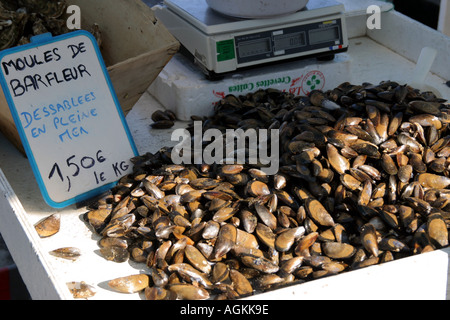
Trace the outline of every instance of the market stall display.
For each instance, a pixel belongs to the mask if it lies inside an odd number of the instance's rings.
[[[194,120],[203,121],[203,129],[280,128],[280,171],[274,176],[264,174],[254,165],[181,165],[172,163],[170,149],[177,142],[169,139],[174,129],[189,128],[189,124],[173,120],[173,112],[181,109],[152,94],[145,93],[126,117],[141,157],[133,158],[135,173],[121,178],[119,185],[101,199],[58,210],[51,210],[34,191],[35,184],[26,173],[17,173],[18,166],[27,167],[27,161],[3,138],[0,142],[8,152],[1,155],[0,185],[5,201],[0,201],[0,207],[3,212],[1,228],[33,298],[71,299],[76,298],[101,299],[215,299],[334,299],[358,298],[363,299],[445,299],[447,287],[448,257],[447,177],[446,166],[448,90],[443,79],[446,70],[425,76],[425,82],[440,91],[440,97],[408,87],[404,81],[416,65],[388,48],[397,46],[387,37],[365,29],[365,16],[350,5],[346,14],[350,36],[348,53],[338,54],[336,61],[320,62],[310,59],[251,70],[242,71],[215,84],[205,81],[202,71],[177,55],[154,82],[176,101],[184,88],[195,88],[185,105],[193,105],[217,93],[215,109],[211,103],[201,107],[210,112],[194,113]],[[49,237],[40,238],[35,229],[39,221],[53,215],[60,221],[58,231]],[[408,26],[420,40],[416,53],[440,37],[412,23]],[[275,83],[263,80],[285,70],[298,70],[303,80]],[[384,13],[383,20],[393,24],[408,23],[394,11]],[[447,60],[436,40],[437,63]],[[328,69],[338,70],[336,79],[325,76]],[[262,90],[250,90],[252,84],[260,84]],[[361,288],[360,283],[370,284],[368,290]],[[13,241],[20,236],[27,241]]]

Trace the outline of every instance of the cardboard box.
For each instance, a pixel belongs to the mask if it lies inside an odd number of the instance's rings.
[[[81,8],[82,29],[88,28],[95,23],[99,25],[102,35],[102,53],[112,82],[124,114],[128,113],[171,58],[179,50],[179,43],[170,33],[155,17],[151,8],[140,0],[98,0],[94,1],[84,0],[71,0],[70,4],[77,5]],[[0,87],[0,130],[17,148],[23,152],[23,147],[3,92]]]

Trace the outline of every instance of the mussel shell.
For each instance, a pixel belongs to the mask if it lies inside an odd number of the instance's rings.
[[[440,189],[444,189],[450,185],[450,178],[441,175],[437,175],[429,173],[423,173],[418,175],[418,179],[417,180],[423,187],[428,188]]]
[[[70,260],[77,260],[81,255],[81,250],[77,248],[73,247],[62,247],[64,248],[60,248],[50,251],[49,253],[54,256]]]
[[[261,181],[257,180],[251,180],[247,185],[247,192],[252,196],[258,197],[259,196],[265,196],[270,194],[270,190],[267,185],[267,184]]]
[[[319,236],[319,233],[317,232],[312,232],[308,234],[301,238],[295,248],[295,254],[300,255],[302,254],[302,252],[310,247],[315,243]]]
[[[293,274],[297,269],[301,267],[303,260],[304,257],[302,256],[297,256],[284,261],[281,264],[280,270],[280,274],[284,275]]]
[[[406,183],[410,180],[413,175],[413,167],[410,165],[407,165],[399,167],[398,172],[398,177],[401,182]]]
[[[373,255],[373,256],[378,257],[379,251],[378,249],[377,232],[375,228],[372,223],[367,223],[361,227],[361,242],[366,250]]]
[[[240,295],[245,295],[250,294],[253,292],[253,288],[251,284],[244,275],[237,270],[233,269],[232,268],[229,272],[230,277],[235,291]]]
[[[335,274],[344,271],[347,267],[347,265],[343,263],[335,261],[333,261],[331,262],[325,263],[321,265],[321,268],[324,270],[329,272],[330,273]]]
[[[328,256],[312,255],[310,256],[305,256],[303,260],[303,261],[305,264],[315,268],[319,268],[324,263],[328,263],[332,261]]]
[[[299,278],[301,279],[305,279],[306,278],[313,273],[314,269],[310,266],[302,266],[294,272],[294,275]]]
[[[305,234],[305,229],[302,225],[301,227],[286,229],[288,230],[284,231],[277,236],[275,242],[275,247],[278,251],[283,252],[289,251],[292,246],[297,239]]]
[[[242,247],[250,249],[257,249],[259,248],[259,244],[257,238],[252,234],[237,228],[237,234],[235,246],[240,247]]]
[[[389,155],[385,154],[384,153],[381,157],[381,165],[384,170],[390,175],[395,175],[398,173],[398,169],[393,160]]]
[[[253,233],[256,228],[258,221],[257,217],[254,214],[247,210],[242,210],[240,214],[242,225],[245,231],[246,231],[249,233]]]
[[[381,258],[372,256],[372,257],[366,259],[362,261],[357,262],[352,264],[352,269],[355,270],[378,264]]]
[[[110,247],[104,247],[100,248],[100,252],[101,254],[106,260],[121,263],[128,261],[130,257],[130,253],[126,247],[112,246],[108,246]]]
[[[254,179],[258,180],[264,183],[265,184],[269,182],[269,175],[268,175],[263,171],[259,169],[253,168],[252,168],[248,170],[249,175]],[[235,172],[237,173],[241,172],[239,171],[240,172]]]
[[[257,236],[260,241],[265,245],[270,248],[275,248],[275,244],[276,236],[270,228],[265,225],[261,223],[258,223],[255,230]]]
[[[378,149],[378,147],[371,143],[361,140],[350,145],[352,146],[349,146],[359,154],[367,155],[368,157],[378,159],[382,156],[381,155]]]
[[[196,189],[201,190],[207,190],[212,189],[218,186],[219,185],[219,181],[215,179],[209,178],[197,178],[197,179],[190,181],[190,185]]]
[[[153,266],[153,267],[150,268],[150,275],[152,279],[154,285],[158,287],[163,287],[168,284],[169,278],[167,274],[164,270],[157,268]]]
[[[156,111],[152,113],[151,118],[151,119],[155,122],[163,120],[172,120],[164,111],[160,110],[156,110]]]
[[[240,258],[243,264],[249,267],[251,267],[255,269],[264,273],[275,273],[279,271],[279,266],[275,264],[271,261],[268,259],[264,257],[259,257],[251,255],[244,255],[240,257]]]
[[[417,100],[415,101],[411,101],[409,104],[410,107],[415,110],[421,113],[430,114],[437,116],[439,116],[441,112],[439,108],[441,104],[436,102],[430,102]]]
[[[203,227],[202,236],[205,239],[212,239],[216,238],[218,234],[220,229],[220,225],[218,222],[210,220],[211,221],[207,221],[204,228]]]
[[[218,236],[214,246],[214,254],[215,260],[223,256],[231,250],[236,243],[237,236],[237,232],[236,227],[231,224],[227,223],[220,228]]]
[[[107,207],[105,208],[101,208],[94,210],[89,211],[84,215],[84,219],[90,224],[97,233],[100,233],[106,225],[109,218],[112,212],[112,208],[111,207]]]
[[[177,264],[172,264],[168,266],[168,271],[172,272],[176,272],[175,271],[179,274],[184,278],[188,279],[188,281],[192,282],[196,282],[202,285],[203,287],[208,289],[212,287],[212,283],[209,279],[207,274],[200,271],[189,264],[187,263],[175,263]]]
[[[79,282],[72,281],[74,282],[71,282],[65,283],[72,294],[74,299],[87,299],[93,297],[97,292],[96,288],[94,286],[90,285],[83,281]]]
[[[265,224],[270,228],[273,230],[275,230],[277,226],[277,220],[275,215],[273,215],[267,207],[259,203],[255,203],[255,208],[256,212],[260,218],[263,222]]]
[[[378,245],[380,250],[387,251],[398,252],[410,250],[406,244],[399,240],[392,237],[387,237],[382,239],[381,240]]]
[[[188,261],[196,268],[201,271],[207,274],[211,273],[211,266],[208,261],[204,256],[198,249],[191,245],[187,245],[184,250],[185,250],[185,256]]]
[[[326,148],[327,150],[327,155],[331,165],[339,174],[343,174],[350,169],[350,164],[348,160],[340,154],[337,148],[330,144],[327,144]]]
[[[219,283],[227,281],[229,278],[229,270],[230,272],[228,265],[222,262],[217,262],[212,269],[211,280],[214,284]]]
[[[281,277],[275,274],[264,274],[260,276],[255,280],[255,287],[260,290],[266,290],[276,285],[284,283],[285,280]]]
[[[224,207],[220,209],[216,211],[216,212],[212,218],[212,220],[219,223],[224,222],[231,218],[238,210],[237,208],[231,207]]]
[[[326,242],[322,243],[322,249],[325,255],[333,259],[347,259],[352,257],[356,252],[356,248],[351,245],[346,243],[330,242]]]
[[[175,123],[171,120],[159,120],[151,124],[151,127],[155,129],[168,129],[173,127]]]
[[[379,215],[386,223],[388,225],[392,228],[394,229],[398,229],[399,228],[399,224],[398,219],[396,215],[385,210],[380,210],[378,211],[377,211]]]
[[[436,248],[440,248],[448,246],[449,242],[449,236],[447,226],[444,220],[440,214],[429,214],[427,221],[427,233],[431,240],[432,244],[436,246]]]
[[[117,278],[109,281],[108,284],[109,287],[119,292],[126,293],[133,293],[138,292],[145,289],[149,284],[149,277],[144,274],[138,274],[136,275],[132,275],[124,277]]]
[[[333,217],[332,217],[321,203],[321,202],[315,199],[306,199],[305,203],[305,207],[307,211],[307,212],[313,221],[322,226],[334,226],[335,223]]]
[[[168,290],[174,292],[177,296],[178,299],[185,300],[205,300],[209,298],[210,296],[209,292],[206,289],[190,284],[177,283],[179,284],[172,284],[168,286]]]
[[[60,224],[61,216],[58,214],[53,214],[49,216],[44,218],[34,225],[34,227],[39,236],[39,237],[44,238],[52,236],[57,233],[60,229]]]
[[[146,300],[176,300],[177,296],[174,292],[161,287],[153,286],[151,287],[146,287],[144,291]]]

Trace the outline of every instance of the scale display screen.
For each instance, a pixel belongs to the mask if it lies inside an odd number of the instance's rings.
[[[265,38],[257,40],[242,42],[239,46],[239,56],[243,58],[269,53],[272,51],[271,44],[271,39],[269,38]]]
[[[274,36],[274,47],[275,51],[287,50],[292,49],[306,45],[306,37],[304,32],[296,32],[298,33],[294,33],[279,35]]]
[[[343,44],[342,27],[342,23],[340,19],[330,21],[315,23],[292,27],[238,36],[235,37],[236,57],[239,64],[262,60],[274,57],[293,54],[338,46]]]

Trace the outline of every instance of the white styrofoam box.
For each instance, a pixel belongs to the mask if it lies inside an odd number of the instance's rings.
[[[299,95],[306,95],[313,90],[326,90],[334,88],[349,78],[350,70],[350,59],[346,53],[336,54],[334,61],[318,61],[316,58],[286,62],[278,64],[249,69],[225,76],[221,81],[209,81],[205,76],[190,60],[180,54],[175,55],[149,88],[149,92],[165,107],[175,112],[179,120],[189,120],[192,115],[202,116],[209,115],[213,112],[214,105],[228,94],[242,95],[262,89],[273,88]]]

